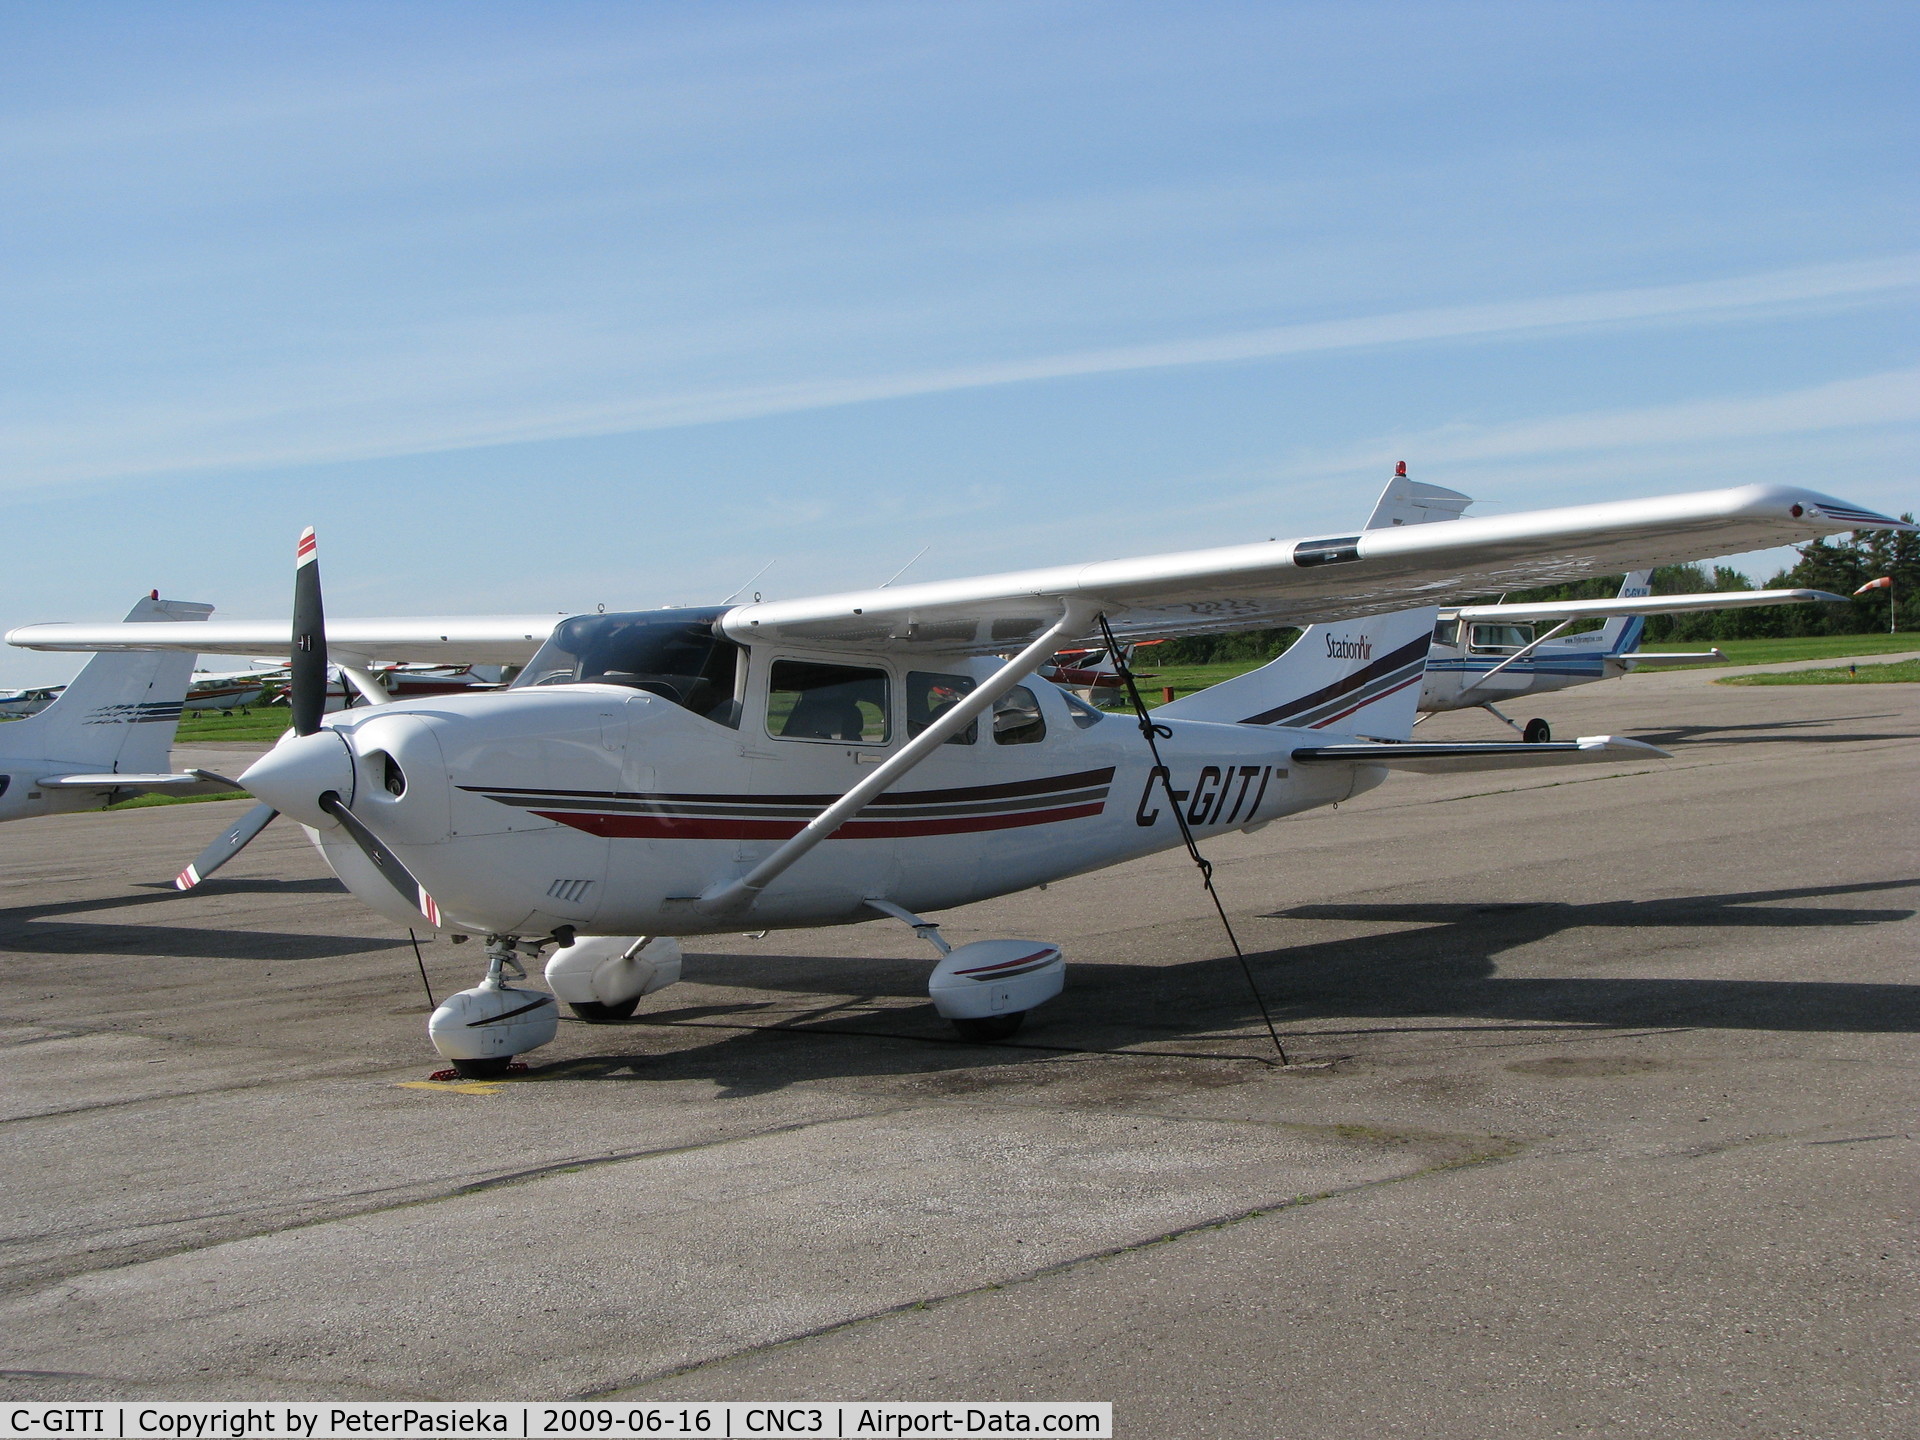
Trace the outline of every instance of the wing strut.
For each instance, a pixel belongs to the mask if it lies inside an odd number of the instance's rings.
[[[1029,677],[1066,642],[1080,635],[1098,608],[1093,602],[1075,597],[1062,601],[1060,619],[880,766],[742,876],[709,889],[696,903],[696,909],[711,915],[747,905],[774,880],[952,737],[964,730],[1021,681]]]

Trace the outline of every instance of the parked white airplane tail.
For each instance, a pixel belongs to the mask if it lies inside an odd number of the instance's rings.
[[[1424,607],[1335,624],[1310,626],[1283,655],[1262,668],[1160,707],[1159,713],[1182,719],[1323,729],[1387,740],[1409,740],[1416,717],[1425,665],[1439,611]],[[1362,529],[1371,530],[1455,520],[1473,500],[1464,494],[1409,478],[1401,461]]]
[[[1474,501],[1460,492],[1408,478],[1405,463],[1400,461],[1397,472],[1383,491],[1363,529],[1370,530],[1454,520]]]
[[[1600,631],[1603,637],[1602,650],[1608,655],[1621,655],[1637,648],[1645,627],[1645,616],[1622,616],[1609,619]],[[1626,575],[1616,598],[1644,598],[1651,595],[1651,570],[1638,570]]]
[[[1154,713],[1180,719],[1320,729],[1387,740],[1410,739],[1421,693],[1421,684],[1438,612],[1436,607],[1425,607],[1308,628],[1283,655],[1263,667],[1162,706]]]
[[[33,716],[8,724],[0,734],[9,753],[37,755],[106,772],[165,772],[195,656],[158,650],[97,653],[51,705]],[[125,618],[129,622],[205,620],[214,608],[208,604],[159,600],[157,592],[137,603]]]

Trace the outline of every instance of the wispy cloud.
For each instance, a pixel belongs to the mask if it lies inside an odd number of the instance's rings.
[[[1723,323],[1844,309],[1904,298],[1920,286],[1920,255],[1905,254],[1708,281],[1610,290],[1317,321],[1173,341],[1095,348],[877,375],[625,396],[585,403],[538,400],[503,404],[511,361],[486,362],[484,393],[467,402],[444,378],[476,367],[470,342],[444,367],[410,356],[402,369],[443,378],[430,395],[387,391],[368,414],[366,398],[347,399],[341,411],[256,388],[252,407],[232,400],[199,416],[179,403],[65,426],[45,421],[0,429],[0,469],[14,488],[188,470],[354,460],[699,425],[977,389],[1175,368],[1240,363],[1374,347],[1475,343],[1607,329]],[[1435,439],[1461,457],[1614,442],[1637,426],[1707,434],[1717,425],[1749,434],[1757,423],[1799,428],[1912,418],[1913,371],[1816,387],[1782,410],[1782,400],[1697,402],[1644,413],[1574,417]],[[362,387],[343,374],[334,387],[307,378],[300,392],[349,396]]]
[[[1578,452],[1686,446],[1842,429],[1920,422],[1920,367],[1878,373],[1770,395],[1710,399],[1657,406],[1582,413],[1481,427],[1449,427],[1370,448],[1363,463],[1377,464],[1411,446],[1428,463],[1562,456]]]

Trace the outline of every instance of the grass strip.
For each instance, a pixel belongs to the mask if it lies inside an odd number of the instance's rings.
[[[1920,660],[1909,659],[1904,661],[1839,668],[1821,668],[1790,672],[1722,677],[1713,682],[1720,685],[1738,686],[1757,685],[1842,685],[1908,683],[1920,683]]]

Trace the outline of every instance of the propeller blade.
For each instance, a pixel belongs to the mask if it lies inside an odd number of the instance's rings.
[[[252,808],[236,825],[222,834],[175,878],[175,887],[182,891],[190,890],[205,880],[234,857],[279,814],[275,807],[262,803]]]
[[[362,851],[405,901],[420,911],[430,925],[438,929],[441,923],[437,903],[398,858],[340,799],[337,793],[329,791],[320,797],[320,808],[339,822]]]
[[[188,767],[185,773],[189,774],[202,781],[218,784],[230,790],[245,791],[246,787],[238,781],[212,771],[196,767]]]
[[[293,613],[290,688],[293,729],[301,736],[315,733],[321,726],[327,699],[328,655],[315,532],[310,526],[302,532],[296,548],[296,577]]]

